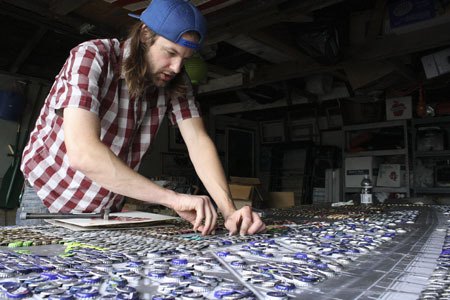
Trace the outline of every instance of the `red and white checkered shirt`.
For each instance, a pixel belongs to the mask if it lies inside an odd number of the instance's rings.
[[[137,99],[130,98],[125,80],[121,72],[121,63],[129,52],[129,42],[120,43],[117,39],[104,39],[85,42],[73,49],[53,85],[42,109],[28,144],[24,150],[21,169],[26,179],[36,190],[38,195],[51,212],[77,213],[84,212],[98,212],[105,207],[113,209],[119,204],[123,196],[115,194],[89,179],[81,172],[70,168],[64,141],[63,118],[57,114],[57,110],[68,107],[76,107],[88,110],[98,115],[101,125],[100,139],[114,153],[132,169],[137,170],[142,158],[154,139],[167,112],[173,124],[185,119],[201,116],[190,87],[186,97],[170,98],[164,88],[153,89],[141,98]]]

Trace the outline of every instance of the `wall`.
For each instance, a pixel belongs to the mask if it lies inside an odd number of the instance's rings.
[[[49,83],[42,81],[30,79],[25,79],[21,77],[0,74],[0,90],[10,90],[14,88],[17,81],[26,82],[26,84],[18,84],[18,85],[25,95],[26,100],[26,104],[22,119],[20,143],[19,146],[23,146],[25,132],[30,118],[33,105],[37,100],[39,104],[46,98],[50,86]],[[6,171],[13,161],[12,157],[7,154],[11,152],[8,149],[8,145],[15,147],[16,138],[18,126],[18,122],[9,121],[0,119],[0,180],[2,180]],[[42,90],[39,95],[40,86],[43,85]],[[36,110],[40,110],[40,105],[38,105]],[[34,122],[32,122],[31,128],[34,128]]]
[[[32,114],[33,107],[36,103],[35,109],[37,114],[41,107],[44,100],[48,93],[50,87],[50,83],[44,80],[25,78],[12,75],[0,74],[0,90],[5,91],[15,90],[23,93],[25,97],[25,108],[23,112],[20,129],[21,134],[19,138],[18,152],[16,148],[16,141],[19,124],[19,122],[0,119],[0,185],[3,180],[4,175],[13,162],[14,158],[8,155],[10,152],[8,145],[11,145],[13,149],[19,153],[20,149],[24,147],[27,141],[25,137],[28,132],[27,128]],[[0,226],[15,224],[15,213],[16,209],[0,209]],[[30,124],[30,131],[34,126],[35,118],[33,118]]]

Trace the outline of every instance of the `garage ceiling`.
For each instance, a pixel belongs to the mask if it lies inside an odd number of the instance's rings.
[[[244,91],[269,102],[281,95],[276,92],[291,87],[303,90],[304,95],[313,97],[310,91],[305,91],[306,81],[313,76],[329,78],[348,87],[351,95],[356,91],[367,92],[394,87],[401,87],[424,79],[420,56],[450,46],[450,18],[408,30],[386,33],[388,2],[381,0],[192,0],[207,18],[209,29],[206,44],[201,54],[208,63],[208,80],[200,89],[203,99],[214,93],[216,101],[229,101],[229,92]],[[0,0],[0,28],[4,47],[0,47],[0,72],[51,80],[58,72],[67,57],[69,50],[82,41],[99,37],[125,37],[127,29],[134,21],[126,14],[130,12],[139,13],[151,1],[125,0]],[[448,1],[439,1],[439,9],[442,14],[448,7]]]

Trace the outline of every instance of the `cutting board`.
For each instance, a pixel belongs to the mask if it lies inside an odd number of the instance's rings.
[[[179,219],[180,218],[165,215],[136,211],[125,212],[111,213],[108,220],[97,218],[85,218],[61,219],[49,220],[51,224],[64,226],[73,229],[79,228],[83,229],[99,229],[131,227],[136,226],[150,225],[159,224],[166,221]]]

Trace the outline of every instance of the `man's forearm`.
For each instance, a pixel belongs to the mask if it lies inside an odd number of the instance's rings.
[[[130,168],[124,163],[102,143],[100,141],[96,142],[91,142],[83,147],[82,153],[72,153],[72,157],[77,154],[77,159],[71,159],[69,154],[69,160],[73,161],[73,167],[87,176],[87,177],[103,187],[115,193],[143,201],[171,207],[171,200],[175,194],[172,190],[165,189],[155,184],[151,181]]]
[[[209,136],[205,135],[205,136],[200,137],[198,143],[195,143],[189,151],[191,159],[198,175],[211,196],[224,216],[226,217],[235,211],[235,207],[231,199],[231,195],[229,189],[222,166],[218,157],[216,149]]]

